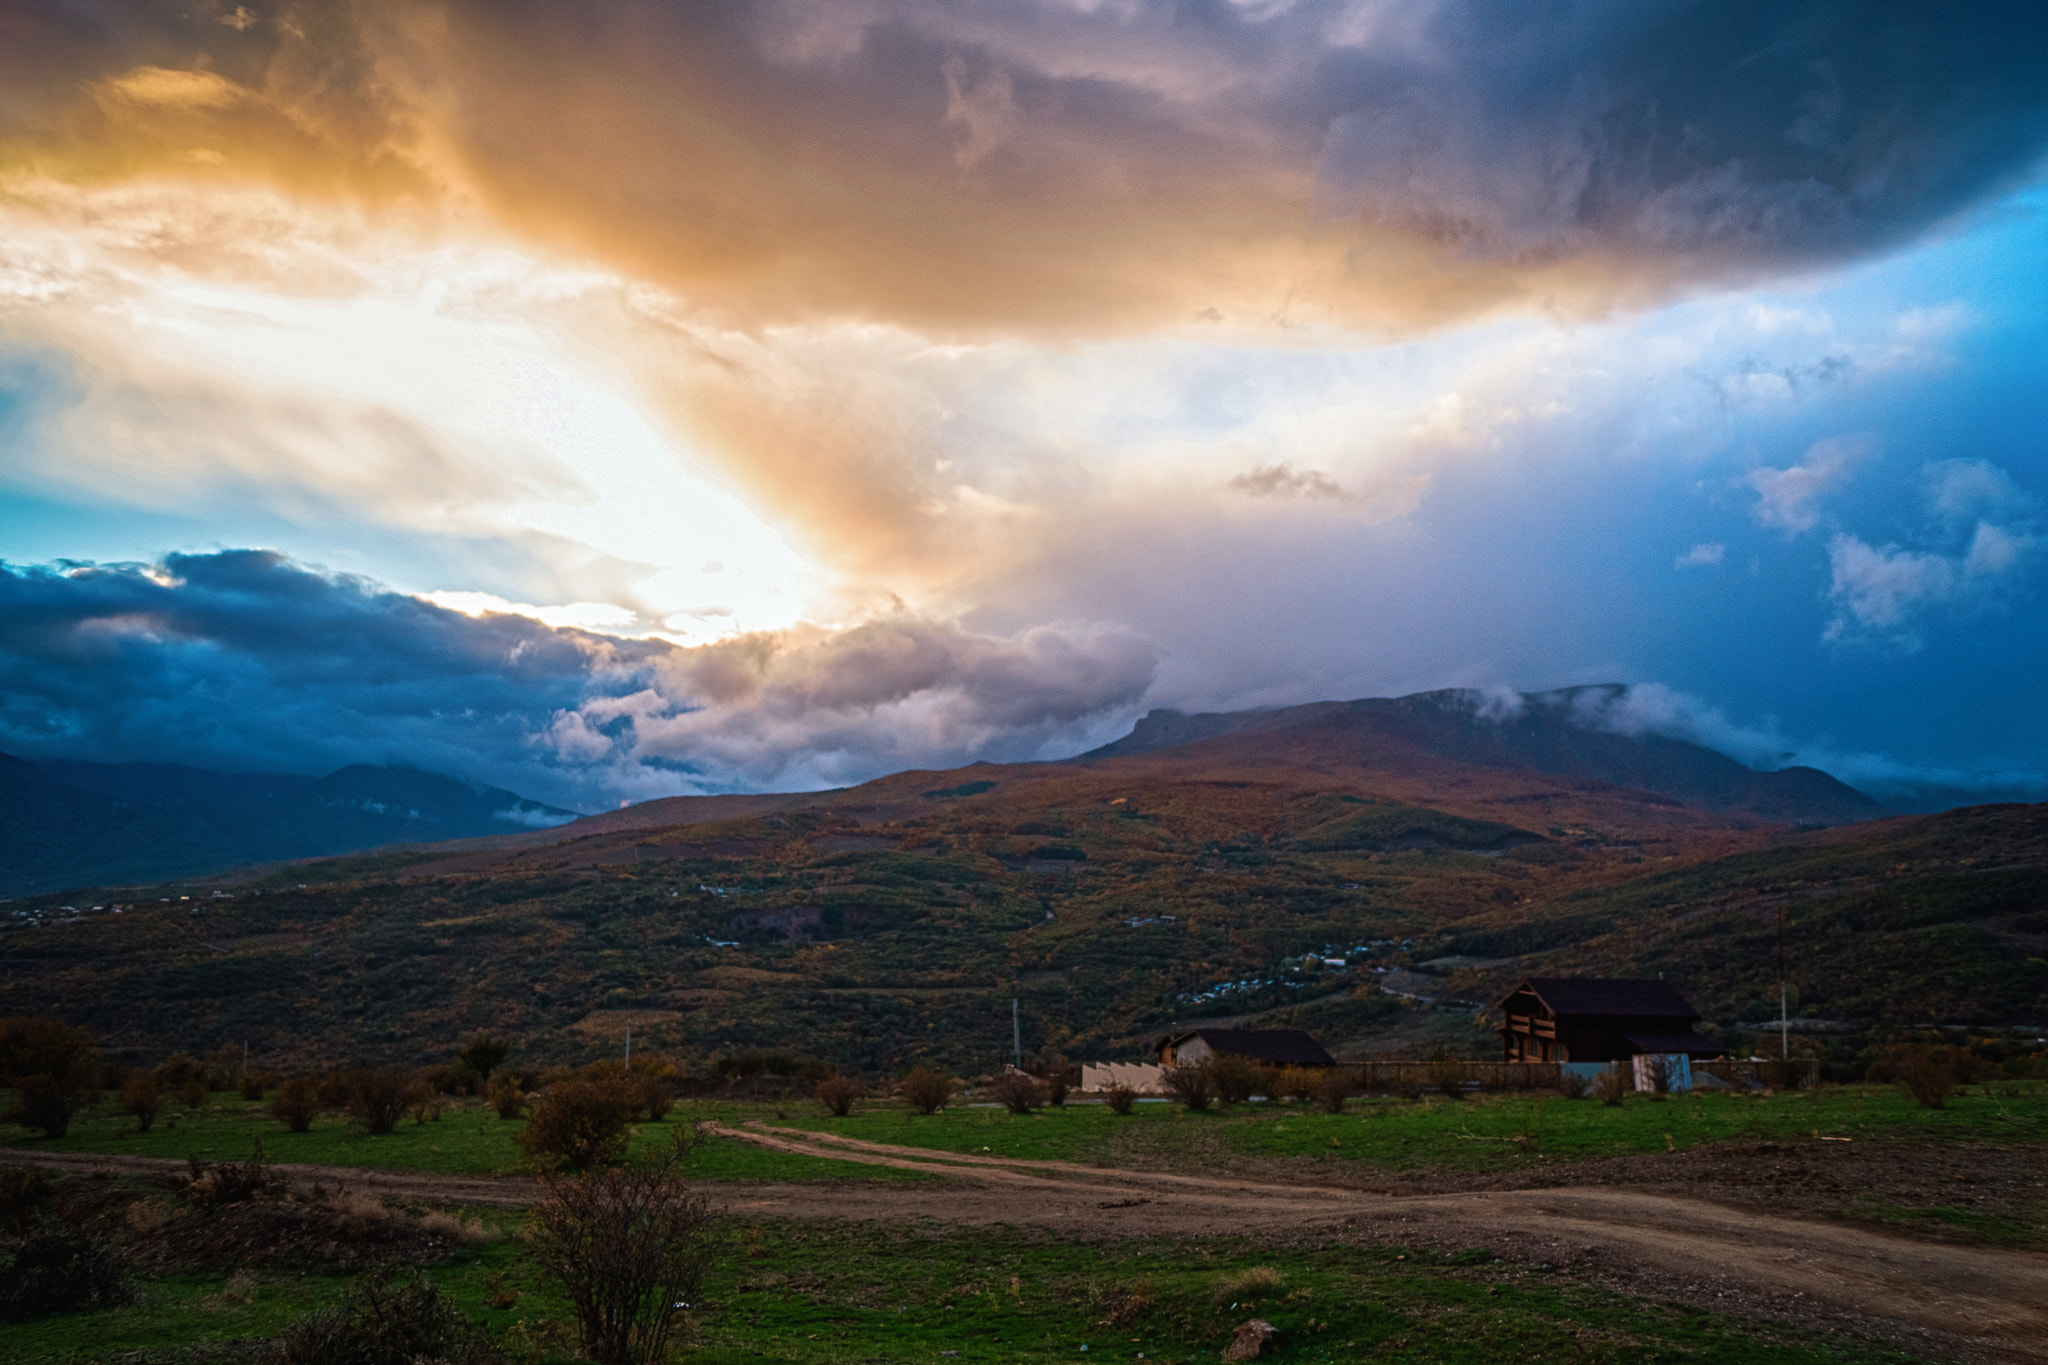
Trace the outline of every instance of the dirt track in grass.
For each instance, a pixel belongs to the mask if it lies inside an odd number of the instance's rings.
[[[1809,1325],[1816,1331],[1870,1335],[1939,1359],[2048,1362],[2048,1255],[2033,1251],[1934,1242],[1679,1193],[1615,1185],[1396,1193],[1340,1185],[1111,1168],[904,1147],[751,1122],[736,1128],[706,1125],[722,1135],[794,1154],[889,1166],[949,1178],[944,1184],[882,1184],[858,1181],[720,1186],[718,1197],[739,1218],[933,1222],[1038,1227],[1072,1236],[1246,1236],[1461,1250],[1487,1246],[1506,1259],[1538,1261],[1611,1287]],[[532,1180],[305,1166],[279,1166],[294,1179],[332,1183],[385,1198],[518,1207],[536,1198]],[[0,1162],[24,1160],[79,1171],[164,1174],[183,1163],[137,1158],[9,1151]]]

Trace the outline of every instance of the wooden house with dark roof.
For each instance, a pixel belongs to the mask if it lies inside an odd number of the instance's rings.
[[[1238,1056],[1264,1064],[1282,1066],[1325,1067],[1335,1065],[1334,1059],[1306,1031],[1290,1029],[1260,1030],[1202,1028],[1166,1035],[1154,1046],[1162,1067],[1194,1065],[1215,1055]]]
[[[1609,1063],[1647,1054],[1684,1054],[1693,1058],[1720,1057],[1725,1047],[1693,1031],[1700,1015],[1675,988],[1661,980],[1570,978],[1532,978],[1523,981],[1499,1003],[1505,1060],[1510,1062]]]

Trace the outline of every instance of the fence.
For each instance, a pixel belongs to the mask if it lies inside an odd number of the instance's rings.
[[[1402,1091],[1456,1087],[1497,1091],[1552,1090],[1559,1088],[1562,1068],[1559,1063],[1487,1061],[1450,1059],[1433,1061],[1368,1061],[1346,1064],[1336,1069],[1348,1073],[1360,1089]],[[1759,1085],[1780,1089],[1809,1088],[1819,1083],[1819,1059],[1798,1058],[1787,1061],[1693,1061],[1690,1068],[1695,1078],[1704,1075],[1737,1087]],[[1161,1068],[1151,1064],[1091,1063],[1082,1065],[1081,1093],[1100,1093],[1119,1083],[1142,1095],[1162,1095]]]

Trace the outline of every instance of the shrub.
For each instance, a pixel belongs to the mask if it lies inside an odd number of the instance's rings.
[[[246,1162],[209,1162],[194,1154],[188,1158],[189,1174],[180,1191],[186,1201],[196,1206],[224,1205],[282,1198],[290,1189],[289,1181],[273,1173],[264,1159],[261,1141],[257,1138],[250,1157]]]
[[[1028,1114],[1045,1103],[1043,1086],[1037,1079],[1024,1072],[1008,1070],[997,1077],[990,1088],[989,1095],[1012,1114]]]
[[[319,1084],[310,1077],[296,1076],[286,1080],[278,1087],[269,1109],[270,1115],[286,1124],[291,1133],[304,1133],[308,1131],[319,1110]]]
[[[24,1232],[0,1246],[0,1321],[17,1322],[46,1314],[128,1302],[134,1296],[122,1271],[118,1250],[110,1234],[97,1222],[83,1223],[45,1215],[32,1221]]]
[[[530,1226],[534,1258],[544,1272],[561,1284],[576,1313],[586,1354],[601,1365],[639,1365],[664,1359],[679,1310],[697,1298],[699,1286],[720,1250],[722,1222],[702,1195],[694,1193],[679,1172],[696,1135],[677,1128],[666,1151],[650,1166],[624,1171],[592,1172],[573,1180],[547,1177],[547,1199],[534,1210]]]
[[[1041,1059],[1030,1071],[1042,1082],[1046,1103],[1054,1107],[1063,1107],[1075,1081],[1077,1068],[1072,1067],[1062,1054],[1054,1053]]]
[[[203,1064],[185,1052],[173,1053],[153,1070],[166,1089],[175,1092],[192,1080],[196,1079],[204,1083],[205,1071]]]
[[[1959,1082],[1959,1067],[1955,1049],[1908,1044],[1894,1044],[1883,1049],[1869,1071],[1870,1078],[1882,1082],[1896,1083],[1923,1108],[1943,1108]]]
[[[1455,1098],[1462,1094],[1467,1075],[1467,1069],[1463,1060],[1441,1051],[1430,1059],[1428,1070],[1430,1084],[1447,1096]]]
[[[1132,1113],[1138,1092],[1121,1082],[1114,1082],[1103,1092],[1104,1102],[1113,1113],[1120,1115],[1128,1115]]]
[[[448,1365],[484,1365],[508,1359],[491,1341],[487,1330],[466,1320],[436,1286],[415,1269],[402,1273],[379,1271],[355,1281],[340,1304],[312,1312],[298,1319],[270,1344],[264,1365],[412,1365],[418,1361],[444,1362]]]
[[[1170,1066],[1162,1069],[1162,1086],[1170,1097],[1180,1102],[1190,1111],[1206,1111],[1215,1100],[1215,1090],[1208,1065],[1202,1064],[1190,1066]]]
[[[1611,1065],[1599,1074],[1592,1086],[1592,1092],[1606,1107],[1620,1106],[1632,1085],[1617,1065]]]
[[[957,1085],[952,1078],[929,1067],[921,1065],[911,1071],[898,1084],[898,1095],[922,1114],[934,1114],[952,1099]]]
[[[1299,1066],[1287,1066],[1278,1070],[1271,1081],[1271,1093],[1304,1102],[1320,1096],[1325,1080],[1325,1069]]]
[[[538,1166],[566,1165],[573,1170],[603,1165],[622,1151],[636,1106],[629,1088],[618,1081],[593,1081],[572,1078],[548,1087],[525,1128],[513,1139]]]
[[[633,1089],[636,1107],[648,1122],[659,1122],[666,1118],[675,1101],[680,1077],[676,1066],[657,1057],[650,1056],[634,1061],[626,1071],[626,1078]]]
[[[421,1083],[412,1087],[409,1108],[416,1126],[439,1121],[444,1107],[443,1097],[439,1091]]]
[[[1214,1054],[1201,1064],[1208,1072],[1217,1097],[1225,1105],[1243,1104],[1255,1093],[1261,1090],[1266,1079],[1266,1069],[1253,1060],[1229,1054]]]
[[[372,1135],[390,1134],[410,1106],[416,1092],[415,1083],[402,1072],[389,1068],[360,1068],[344,1074],[339,1087],[348,1113]]]
[[[1350,1076],[1340,1068],[1331,1068],[1323,1073],[1320,1095],[1321,1110],[1329,1115],[1343,1113],[1345,1104],[1352,1091],[1352,1082]]]
[[[205,1108],[209,1102],[211,1093],[202,1075],[188,1079],[180,1084],[177,1091],[180,1102],[189,1110],[196,1110]]]
[[[74,1115],[93,1101],[97,1094],[98,1053],[90,1035],[83,1030],[47,1018],[17,1017],[0,1021],[0,1078],[13,1086],[15,1107],[5,1115],[6,1121],[41,1130],[49,1138],[63,1138]]]
[[[1643,1057],[1644,1068],[1653,1094],[1661,1096],[1668,1094],[1670,1083],[1670,1068],[1665,1056],[1661,1054],[1648,1054]]]
[[[161,1086],[156,1077],[149,1073],[140,1073],[129,1077],[121,1088],[121,1110],[135,1118],[137,1133],[148,1133],[158,1115],[161,1105]]]
[[[847,1117],[855,1101],[865,1093],[865,1088],[853,1079],[842,1076],[835,1076],[820,1082],[816,1088],[816,1097],[833,1116]]]
[[[47,1173],[36,1168],[21,1166],[0,1167],[0,1233],[18,1233],[33,1225],[54,1198],[55,1189]]]
[[[1219,1307],[1248,1304],[1262,1298],[1272,1297],[1284,1290],[1286,1282],[1284,1274],[1275,1267],[1262,1266],[1249,1268],[1236,1274],[1223,1277],[1217,1282],[1213,1295],[1213,1302]]]
[[[524,1111],[525,1101],[524,1091],[515,1078],[508,1075],[501,1074],[493,1077],[486,1088],[486,1097],[491,1106],[501,1119],[511,1120],[519,1118]]]
[[[252,1102],[260,1102],[266,1093],[276,1085],[277,1079],[274,1073],[245,1071],[240,1078],[240,1094],[243,1099]]]
[[[510,1053],[509,1043],[480,1030],[471,1038],[458,1055],[458,1060],[476,1077],[479,1084],[487,1086],[493,1074]]]
[[[1564,1098],[1572,1100],[1584,1099],[1591,1087],[1589,1079],[1582,1073],[1560,1069],[1558,1091]]]

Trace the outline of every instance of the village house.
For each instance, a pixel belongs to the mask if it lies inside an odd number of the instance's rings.
[[[1336,1062],[1306,1031],[1289,1029],[1257,1030],[1206,1028],[1168,1034],[1154,1046],[1161,1067],[1195,1065],[1215,1055],[1239,1056],[1262,1064],[1280,1066],[1329,1067]]]
[[[1673,1069],[1688,1068],[1691,1060],[1723,1056],[1724,1046],[1693,1031],[1700,1015],[1674,987],[1661,980],[1570,978],[1530,978],[1518,985],[1499,1004],[1504,1055],[1508,1062],[1558,1062],[1568,1071],[1592,1075],[1615,1063],[1653,1057],[1670,1058]]]

